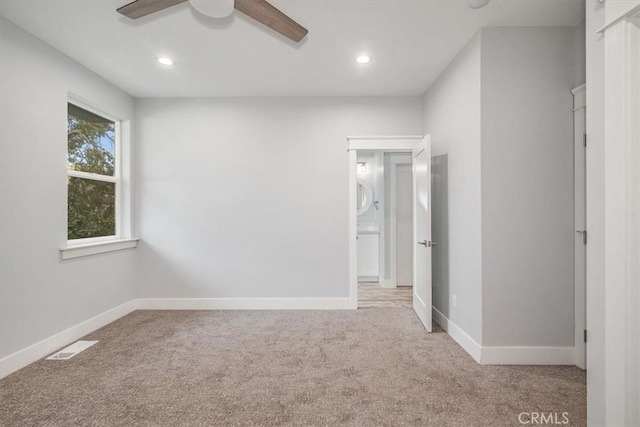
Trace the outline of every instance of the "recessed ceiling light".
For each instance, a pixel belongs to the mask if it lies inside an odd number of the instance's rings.
[[[167,57],[159,57],[158,60],[159,63],[163,65],[170,66],[174,64],[174,61],[171,59]]]
[[[370,62],[370,57],[367,55],[361,55],[356,58],[356,62],[360,64],[365,64]]]

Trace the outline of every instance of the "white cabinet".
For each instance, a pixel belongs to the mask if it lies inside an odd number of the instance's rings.
[[[357,269],[359,277],[379,277],[379,233],[359,233],[357,243],[357,260],[358,264]]]

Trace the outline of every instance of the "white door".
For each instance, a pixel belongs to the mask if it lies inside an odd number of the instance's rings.
[[[419,148],[413,150],[413,174],[414,244],[414,267],[413,306],[414,310],[429,333],[432,329],[432,278],[431,274],[432,264],[431,221],[431,154],[430,137],[426,136],[419,145]]]
[[[578,367],[586,370],[586,345],[585,341],[586,317],[586,245],[588,237],[586,229],[586,151],[584,93],[584,89],[578,93],[574,93],[576,109],[574,113],[574,171],[575,175],[574,186],[575,244],[575,344],[575,362]]]
[[[413,254],[414,250],[413,227],[413,174],[411,164],[396,166],[396,242],[396,286],[412,286],[413,282]]]

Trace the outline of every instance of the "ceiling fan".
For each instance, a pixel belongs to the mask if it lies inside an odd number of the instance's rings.
[[[307,35],[308,31],[292,19],[273,6],[265,0],[137,0],[117,9],[119,13],[132,19],[140,18],[187,1],[198,11],[208,16],[222,18],[230,15],[236,9],[253,19],[267,26],[295,42],[299,42]]]

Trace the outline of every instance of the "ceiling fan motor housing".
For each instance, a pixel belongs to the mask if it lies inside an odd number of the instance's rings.
[[[217,18],[223,18],[229,16],[233,12],[234,8],[234,0],[190,0],[191,6],[199,12],[207,16]]]
[[[489,0],[469,0],[469,6],[472,8],[476,9],[481,8],[485,6],[489,3]]]

